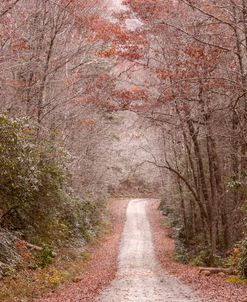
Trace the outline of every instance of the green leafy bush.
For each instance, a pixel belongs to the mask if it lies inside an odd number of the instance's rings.
[[[45,245],[40,253],[39,258],[39,264],[42,268],[43,267],[50,265],[52,263],[53,249],[51,246]]]
[[[91,237],[97,234],[101,226],[101,217],[104,210],[102,202],[96,202],[92,197],[81,192],[79,197],[72,194],[73,190],[70,188],[69,157],[65,150],[45,140],[37,141],[34,129],[28,125],[27,120],[20,119],[16,120],[0,115],[0,222],[1,238],[12,238],[8,234],[16,234],[10,244],[7,240],[2,240],[2,244],[0,256],[0,276],[6,276],[12,274],[16,268],[26,265],[35,269],[39,267],[44,268],[52,264],[53,250],[61,246],[78,247],[90,241]],[[40,252],[36,251],[30,256],[33,261],[23,262],[18,252],[15,242],[19,236],[26,241],[39,246],[44,246]],[[50,282],[56,284],[61,277],[55,273]]]
[[[180,246],[175,248],[177,249],[175,251],[174,258],[175,260],[184,264],[187,264],[189,261],[188,255],[188,251],[184,245],[180,244]]]
[[[12,120],[4,116],[0,116],[0,184],[1,212],[3,213],[0,219],[1,226],[11,229],[24,229],[29,225],[29,231],[39,230],[38,225],[42,219],[47,219],[57,205],[60,201],[59,196],[60,191],[63,190],[63,185],[65,177],[64,168],[66,160],[61,151],[45,142],[36,143],[34,132],[25,120]]]
[[[202,249],[196,254],[190,258],[190,263],[195,266],[212,266],[212,260],[210,251],[205,247],[206,248]]]
[[[247,279],[247,201],[246,199],[244,206],[244,210],[246,218],[245,219],[245,225],[246,227],[244,239],[242,241],[240,245],[240,258],[238,263],[238,267],[240,274],[242,277]],[[245,195],[246,197],[247,195],[247,188],[246,190],[247,181],[246,174],[245,176],[244,187],[243,191]]]
[[[240,259],[238,265],[239,270],[241,275],[242,276],[246,278],[247,278],[247,238],[246,238],[242,241],[241,250]]]
[[[0,197],[2,201],[1,208],[3,214],[1,222],[11,211],[16,212],[20,209],[24,209],[27,203],[34,199],[34,195],[39,189],[39,172],[37,168],[35,156],[35,150],[34,146],[30,140],[29,128],[22,120],[10,120],[3,116],[0,116]]]
[[[85,241],[89,241],[90,236],[96,232],[100,223],[101,207],[89,196],[82,195],[82,198],[78,198],[67,193],[69,176],[68,169],[69,157],[65,150],[46,141],[36,141],[34,128],[30,127],[27,121],[22,119],[16,120],[10,119],[0,114],[0,198],[1,202],[0,209],[0,227],[11,229],[20,230],[27,240],[39,245],[45,244],[54,245],[58,244],[73,237],[84,238]]]

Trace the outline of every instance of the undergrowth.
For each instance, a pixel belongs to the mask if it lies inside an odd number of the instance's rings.
[[[26,268],[17,272],[13,275],[5,278],[0,282],[0,301],[13,302],[17,296],[19,300],[27,301],[31,301],[35,298],[43,296],[52,290],[73,279],[77,274],[82,274],[90,257],[89,253],[85,251],[82,252],[73,250],[64,250],[58,257],[54,259],[52,264],[46,259],[50,259],[50,254],[47,249],[47,253],[43,254],[43,265],[34,269],[35,268]]]
[[[69,168],[71,157],[66,151],[47,139],[37,140],[35,131],[29,124],[27,120],[21,119],[11,119],[0,114],[0,243],[0,279],[3,278],[1,287],[0,302],[7,297],[11,300],[12,296],[26,296],[33,295],[36,291],[41,292],[51,287],[55,287],[69,278],[86,262],[89,257],[86,252],[79,252],[78,256],[71,252],[67,254],[60,251],[64,246],[68,250],[72,251],[79,248],[81,249],[102,231],[103,226],[102,221],[105,211],[104,202],[82,191],[76,195],[73,190]],[[67,259],[70,264],[66,265],[67,261],[61,258]]]

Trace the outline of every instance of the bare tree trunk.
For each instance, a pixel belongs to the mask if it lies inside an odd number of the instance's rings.
[[[187,123],[190,135],[193,142],[195,155],[197,162],[199,176],[199,180],[202,194],[206,207],[207,211],[207,222],[210,241],[209,242],[211,248],[212,254],[214,254],[216,250],[215,226],[215,222],[213,216],[214,215],[212,206],[212,202],[211,202],[205,175],[204,168],[203,160],[201,152],[199,143],[197,138],[197,134],[192,120],[189,114],[187,112]]]

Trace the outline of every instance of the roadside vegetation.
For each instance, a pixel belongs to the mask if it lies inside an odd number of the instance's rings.
[[[85,248],[87,244],[101,232],[106,230],[104,223],[105,215],[104,202],[88,195],[78,196],[71,191],[71,177],[68,172],[68,166],[70,162],[70,158],[67,152],[47,141],[36,141],[35,132],[27,120],[19,119],[11,119],[1,114],[0,119],[0,160],[1,164],[0,177],[0,198],[1,202],[0,213],[0,277],[4,277],[4,281],[1,281],[0,300],[6,299],[12,301],[16,297],[27,296],[32,297],[36,294],[41,293],[53,288],[70,279],[81,270],[90,256]]]

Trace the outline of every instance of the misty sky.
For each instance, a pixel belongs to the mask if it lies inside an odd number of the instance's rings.
[[[138,19],[134,18],[132,19],[127,19],[126,21],[126,25],[128,29],[133,30],[134,30],[142,25],[142,24]],[[109,0],[109,7],[114,10],[117,11],[124,9],[126,8],[124,7],[126,6],[122,5],[122,0]]]
[[[123,9],[122,0],[109,0],[109,3],[110,7],[115,8],[113,9],[118,10]]]

